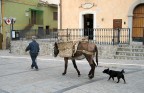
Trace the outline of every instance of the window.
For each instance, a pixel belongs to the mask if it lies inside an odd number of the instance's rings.
[[[53,12],[53,20],[57,20],[57,12]]]
[[[57,32],[58,29],[57,28],[53,28],[53,31],[56,32]]]

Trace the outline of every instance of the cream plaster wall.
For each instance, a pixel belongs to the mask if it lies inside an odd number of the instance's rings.
[[[80,23],[83,24],[81,19],[80,18],[79,14],[85,11],[91,11],[95,13],[96,20],[95,18],[94,22],[95,20],[95,26],[93,27],[100,28],[112,28],[113,26],[113,19],[122,19],[123,22],[122,25],[123,28],[127,28],[128,26],[128,15],[129,9],[136,1],[143,2],[140,0],[63,0],[61,1],[62,5],[62,27],[63,29],[70,28],[80,28]],[[85,3],[93,3],[95,4],[92,8],[88,9],[83,9],[85,8],[80,7],[82,3],[83,4]],[[123,23],[126,22],[126,24]]]

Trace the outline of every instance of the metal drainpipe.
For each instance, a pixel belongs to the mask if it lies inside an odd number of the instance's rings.
[[[62,0],[60,0],[60,29],[62,29]]]
[[[1,32],[3,35],[3,29],[4,31],[3,27],[4,29],[4,24],[3,20],[4,16],[4,0],[1,0],[1,21],[2,25],[1,28]]]
[[[3,43],[6,42],[6,39],[4,39],[6,35],[4,37],[4,24],[3,20],[4,16],[4,0],[1,0],[1,25],[2,23],[1,28],[1,32],[3,36],[2,49],[7,46],[3,46]]]

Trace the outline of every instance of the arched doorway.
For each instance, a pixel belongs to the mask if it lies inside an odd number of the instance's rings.
[[[88,36],[88,38],[92,40],[93,38],[93,14],[85,14],[84,16],[83,14],[84,22],[84,36]]]
[[[142,42],[144,38],[144,4],[140,4],[138,5],[137,5],[133,11],[133,19],[132,32],[132,37],[133,41],[138,41]]]

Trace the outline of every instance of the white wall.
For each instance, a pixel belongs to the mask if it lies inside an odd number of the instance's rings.
[[[42,0],[44,1],[48,1],[48,3],[53,4],[59,4],[59,0]]]
[[[0,1],[0,25],[2,25],[2,17],[1,4],[1,0]],[[0,33],[2,33],[2,27],[0,27]]]

